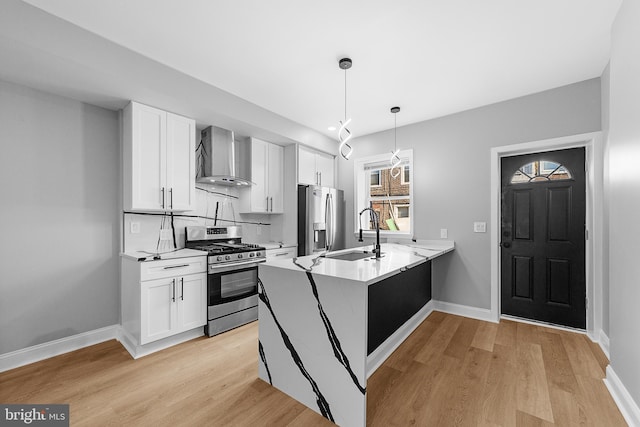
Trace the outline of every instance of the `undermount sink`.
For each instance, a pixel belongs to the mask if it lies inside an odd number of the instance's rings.
[[[326,254],[325,257],[330,258],[342,260],[351,261],[359,260],[365,258],[372,258],[376,256],[373,252],[365,251],[353,251],[351,252],[335,254]]]

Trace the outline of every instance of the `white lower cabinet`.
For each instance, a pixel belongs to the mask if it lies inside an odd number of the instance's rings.
[[[206,273],[182,276],[141,282],[141,326],[140,343],[144,344],[201,326],[206,323],[206,294]]]
[[[143,345],[206,325],[207,262],[205,256],[168,260],[141,262],[129,259],[123,259],[122,270],[122,329],[135,340],[135,345]]]

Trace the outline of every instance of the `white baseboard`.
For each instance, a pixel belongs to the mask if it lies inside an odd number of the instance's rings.
[[[611,366],[610,364],[606,370],[606,376],[604,382],[617,405],[626,421],[630,427],[640,427],[640,409],[627,390]]]
[[[491,310],[468,306],[452,303],[434,300],[433,303],[433,310],[441,311],[447,313],[471,318],[488,322],[497,323]]]
[[[609,345],[609,338],[605,333],[604,331],[600,330],[599,337],[597,341],[603,351],[608,359],[610,360]]]
[[[204,327],[200,327],[179,334],[156,341],[143,345],[137,345],[135,339],[123,329],[119,328],[118,338],[117,338],[134,359],[136,359],[190,340],[200,337],[204,335]]]
[[[110,340],[118,338],[119,324],[110,326],[86,332],[18,350],[0,355],[0,372],[2,372],[22,366],[33,363],[76,350]]]
[[[374,351],[367,357],[367,378],[369,378],[377,369],[406,339],[429,315],[433,310],[433,305],[434,301],[431,300],[421,309],[415,314],[388,338]]]

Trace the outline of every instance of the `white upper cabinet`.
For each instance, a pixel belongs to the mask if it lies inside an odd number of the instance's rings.
[[[334,187],[335,183],[334,178],[334,161],[335,157],[330,155],[318,152],[299,146],[298,149],[298,183],[312,185],[320,185],[328,187]]]
[[[240,205],[240,212],[245,213],[282,213],[284,208],[283,199],[283,188],[284,184],[283,163],[284,150],[281,146],[253,138],[248,142],[250,144],[251,162],[251,179],[254,184],[244,191],[241,196]]]
[[[190,119],[131,101],[125,108],[123,114],[123,155],[124,209],[132,211],[186,211],[195,209],[195,121]]]

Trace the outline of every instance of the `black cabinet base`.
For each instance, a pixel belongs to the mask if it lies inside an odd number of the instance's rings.
[[[431,300],[431,260],[369,286],[368,291],[368,356],[372,352]]]

